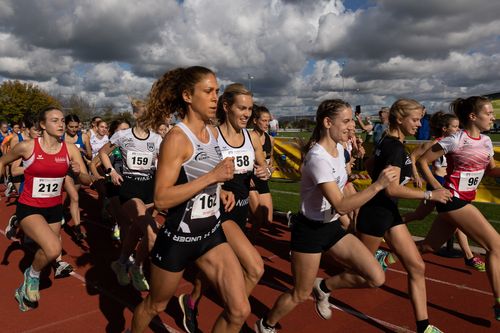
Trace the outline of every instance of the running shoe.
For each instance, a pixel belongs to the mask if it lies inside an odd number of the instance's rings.
[[[432,325],[428,325],[424,332],[425,333],[444,333],[441,330],[436,327]]]
[[[499,321],[500,321],[500,305],[498,302],[497,305],[496,303],[494,307],[493,305],[494,315],[496,320]]]
[[[118,225],[119,224],[114,224],[112,231],[112,236],[111,234],[112,239],[116,241],[120,241],[120,229]]]
[[[387,271],[388,266],[386,262],[387,255],[391,254],[387,251],[380,249],[378,249],[375,254],[375,257],[379,263],[385,273],[386,269]]]
[[[6,237],[10,240],[15,237],[16,234],[18,230],[18,220],[16,215],[12,215],[9,219],[8,222],[5,232]]]
[[[23,312],[36,308],[38,306],[38,302],[32,302],[27,299],[26,295],[22,289],[22,287],[19,288],[15,290],[15,298],[16,300],[19,304],[19,309]]]
[[[8,182],[6,189],[4,193],[6,198],[10,197],[10,196],[12,193],[14,189],[14,186],[12,182]]]
[[[485,272],[486,270],[485,266],[485,262],[480,259],[479,257],[473,256],[472,258],[468,259],[464,258],[465,265],[468,266],[469,266],[480,272]]]
[[[118,282],[121,286],[125,286],[131,283],[130,277],[128,273],[127,265],[122,264],[117,260],[118,261],[113,261],[111,264],[111,268],[115,274],[117,278]]]
[[[132,283],[135,289],[141,292],[150,290],[149,289],[149,285],[143,273],[142,268],[136,265],[132,265],[129,270],[130,275],[131,277]]]
[[[330,307],[329,299],[330,293],[326,293],[321,290],[320,285],[322,278],[316,278],[313,287],[313,293],[315,300],[316,305],[315,307],[317,312],[320,317],[326,320],[330,319],[332,315],[332,311]]]
[[[28,301],[33,302],[38,302],[40,298],[39,287],[39,277],[32,277],[29,275],[30,267],[29,267],[25,270],[24,275],[24,279],[23,283],[20,287],[21,292]]]
[[[86,234],[84,231],[83,232],[80,224],[78,225],[74,225],[73,227],[73,231],[75,235],[76,240],[80,242],[81,241],[85,239],[87,235]]]
[[[288,227],[291,228],[293,224],[292,219],[292,213],[293,212],[289,211],[286,213],[287,223]]]
[[[60,260],[61,261],[56,261],[55,266],[55,273],[54,278],[58,279],[68,277],[73,271],[73,267],[68,263],[64,261]]]
[[[183,325],[186,332],[191,333],[195,333],[198,327],[197,316],[197,311],[196,307],[192,308],[189,301],[190,296],[187,294],[181,294],[178,299],[179,304],[183,314]]]
[[[254,328],[256,332],[257,333],[277,333],[277,332],[276,328],[272,327],[273,328],[266,328],[263,323],[263,319],[261,318],[255,323]]]

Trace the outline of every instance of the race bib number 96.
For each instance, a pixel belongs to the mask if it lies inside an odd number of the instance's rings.
[[[194,203],[192,209],[191,215],[191,219],[198,219],[205,218],[216,215],[219,210],[220,204],[220,186],[218,186],[216,192],[212,194],[205,193],[201,193],[197,195],[194,199]]]
[[[33,189],[32,198],[49,198],[56,197],[61,195],[61,190],[64,178],[39,178],[35,177],[33,181]]]
[[[130,151],[128,152],[127,153],[127,165],[129,169],[134,170],[147,170],[151,169],[153,159],[153,155],[152,153],[142,152]]]
[[[479,170],[481,171],[471,172],[461,172],[460,174],[459,191],[471,191],[476,190],[484,174],[484,170]]]

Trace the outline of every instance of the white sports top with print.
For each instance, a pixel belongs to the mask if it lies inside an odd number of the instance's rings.
[[[100,140],[96,135],[91,135],[90,139],[90,143],[92,152],[92,156],[93,158],[97,155],[99,151],[105,144],[109,142],[109,140],[108,135],[103,136]]]
[[[156,170],[156,161],[162,140],[161,136],[154,132],[150,131],[148,137],[144,139],[137,138],[134,133],[132,128],[124,130],[116,131],[110,140],[111,143],[118,146],[123,157],[123,175],[136,178],[151,178],[154,174]]]
[[[461,130],[456,133],[443,139],[438,142],[443,149],[446,155],[447,165],[447,174],[445,177],[445,187],[449,189],[455,197],[463,200],[470,201],[474,200],[477,188],[491,159],[494,155],[493,146],[491,140],[488,136],[481,134],[479,138],[471,138],[465,130]]]
[[[338,219],[340,215],[335,210],[324,196],[318,185],[324,183],[331,182],[335,182],[342,192],[348,178],[345,165],[344,149],[341,144],[337,144],[338,156],[336,157],[331,156],[322,146],[316,143],[307,154],[302,165],[302,173],[300,194],[301,198],[300,209],[302,214],[309,219],[324,223],[332,222]]]

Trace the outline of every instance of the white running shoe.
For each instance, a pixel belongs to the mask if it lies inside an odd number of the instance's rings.
[[[332,315],[332,311],[330,307],[329,299],[330,293],[326,293],[321,290],[320,285],[322,278],[316,278],[314,283],[313,290],[313,294],[315,299],[316,307],[317,312],[320,317],[326,320],[330,319]]]
[[[276,328],[266,328],[263,323],[263,319],[261,318],[255,323],[254,328],[256,332],[257,333],[277,333],[277,332]]]

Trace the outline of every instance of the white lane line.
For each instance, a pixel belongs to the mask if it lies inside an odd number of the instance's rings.
[[[388,322],[382,320],[374,317],[369,316],[363,313],[329,303],[330,307],[355,316],[361,319],[366,320],[370,320],[375,322],[387,328],[399,333],[415,333],[415,332]],[[282,286],[263,280],[261,280],[260,283],[280,291],[285,292],[288,290],[286,287]],[[308,299],[314,302],[314,299],[311,295]]]
[[[86,316],[100,312],[100,310],[94,310],[86,313],[80,314],[67,318],[44,325],[39,326],[33,329],[22,331],[25,333],[29,333],[33,332],[44,331],[49,328],[54,326],[58,326],[64,323],[66,323]]]
[[[334,304],[330,303],[330,306],[335,309],[348,313],[362,319],[366,320],[367,319],[373,321],[394,331],[400,333],[414,333],[414,331],[412,331],[406,328],[395,325],[377,318],[370,316],[367,315],[354,310],[349,309],[334,305]]]
[[[449,282],[432,278],[429,277],[425,277],[426,280],[437,283],[445,285],[454,287],[458,289],[466,290],[490,296],[494,295],[490,292],[485,291],[463,285],[456,284]],[[390,268],[387,269],[387,270],[405,275],[409,274],[405,271],[402,271]]]

